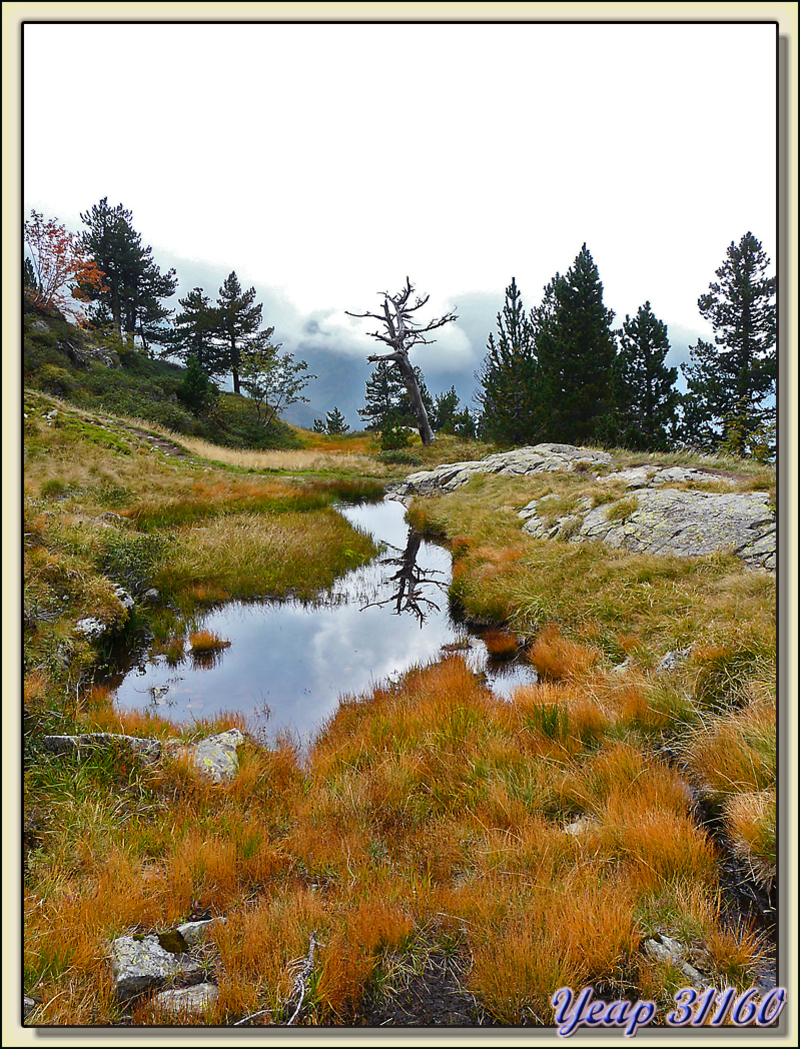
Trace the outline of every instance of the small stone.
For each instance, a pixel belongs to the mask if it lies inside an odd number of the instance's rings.
[[[656,668],[656,674],[668,673],[678,668],[687,659],[691,652],[691,646],[684,649],[671,651],[666,653],[659,662]]]
[[[572,836],[578,836],[586,833],[593,827],[593,821],[589,817],[583,816],[575,821],[564,827],[564,832]]]
[[[116,584],[114,587],[114,593],[120,601],[125,609],[129,611],[133,609],[135,604],[134,600],[130,593],[121,586]]]
[[[225,917],[219,917],[203,920],[191,921],[178,926],[177,932],[181,934],[187,944],[191,946],[199,942],[204,938],[210,927],[220,922],[225,923]]]
[[[204,983],[188,988],[163,991],[154,997],[154,1005],[176,1016],[187,1013],[194,1013],[201,1012],[217,1000],[219,993],[217,986],[207,983]]]
[[[75,628],[77,632],[83,635],[90,641],[100,639],[106,632],[108,626],[96,617],[85,617],[77,622]]]

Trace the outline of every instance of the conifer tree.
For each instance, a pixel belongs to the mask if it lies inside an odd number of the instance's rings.
[[[669,438],[676,421],[678,404],[680,399],[675,383],[678,375],[677,368],[667,368],[665,361],[670,348],[667,326],[655,317],[648,300],[632,319],[627,314],[620,335],[620,349],[616,361],[617,388],[615,392],[618,411],[616,421],[616,440],[627,447],[644,450],[664,450],[668,446]]]
[[[690,362],[681,366],[687,381],[686,407],[682,428],[682,439],[703,447],[724,446],[731,451],[744,455],[750,443],[774,420],[775,407],[767,401],[775,391],[776,369],[776,278],[765,275],[771,263],[760,242],[749,231],[736,243],[729,244],[725,261],[716,272],[719,282],[710,282],[708,293],[698,299],[700,314],[713,325],[715,345],[701,340],[690,351]]]
[[[432,425],[435,431],[450,434],[454,433],[459,409],[459,397],[453,385],[449,390],[443,393],[436,395],[431,416]]]
[[[218,313],[200,287],[196,287],[184,298],[179,300],[181,311],[176,315],[174,323],[174,333],[168,352],[177,356],[185,362],[192,355],[206,375],[211,376],[225,374],[226,364],[216,340],[219,323]]]
[[[196,357],[190,353],[186,360],[186,371],[178,395],[196,416],[201,416],[210,408],[218,394],[218,389],[212,382]]]
[[[326,429],[328,434],[343,434],[348,432],[350,428],[346,422],[344,416],[336,406],[332,410],[326,413]]]
[[[480,426],[485,436],[502,444],[524,444],[533,436],[534,414],[533,407],[536,388],[537,363],[535,326],[530,316],[526,313],[516,282],[514,277],[506,290],[503,311],[497,314],[497,339],[492,332],[488,338],[487,355],[477,375],[481,388],[475,396],[482,410]]]
[[[255,287],[243,292],[236,273],[232,272],[219,290],[217,305],[217,334],[219,341],[221,357],[226,371],[230,371],[232,375],[234,393],[240,394],[240,374],[243,355],[249,348],[257,346],[260,336],[259,329],[262,322],[262,304],[255,304]]]
[[[365,428],[369,430],[379,432],[390,426],[415,426],[415,416],[409,400],[407,388],[399,371],[390,361],[381,360],[377,362],[370,377],[366,382],[366,401],[364,409],[358,409],[359,416],[364,420]],[[415,365],[413,369],[424,407],[429,415],[433,414],[434,408],[433,402],[419,367]]]
[[[173,268],[163,275],[152,258],[152,247],[142,247],[140,234],[133,229],[131,212],[121,205],[111,208],[106,197],[99,202],[80,217],[88,228],[81,237],[81,246],[103,273],[103,287],[80,284],[83,295],[93,304],[88,313],[91,320],[98,325],[112,324],[120,338],[124,334],[132,340],[135,334],[141,337],[145,348],[152,342],[165,342],[171,335],[166,322],[171,313],[160,301],[170,297],[178,286]]]
[[[597,267],[585,243],[573,264],[563,277],[557,273],[545,290],[544,299],[535,314],[537,363],[532,412],[532,436],[539,440],[572,443],[600,441],[613,411],[613,372],[616,350],[611,325],[614,315],[603,303],[603,288]]]

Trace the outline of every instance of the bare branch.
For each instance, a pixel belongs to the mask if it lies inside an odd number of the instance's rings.
[[[324,947],[316,938],[316,932],[312,931],[309,941],[309,948],[306,958],[295,963],[299,968],[293,984],[292,993],[287,1005],[292,1004],[293,999],[297,999],[296,1007],[292,1017],[287,1021],[287,1026],[293,1025],[300,1013],[308,990],[310,978],[313,972],[315,947]]]
[[[379,355],[371,355],[366,358],[369,363],[373,363],[387,360],[398,361],[400,357],[400,353],[396,352],[394,353]]]

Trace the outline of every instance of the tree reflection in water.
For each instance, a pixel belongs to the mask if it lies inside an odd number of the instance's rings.
[[[421,628],[431,611],[439,611],[440,607],[426,592],[433,588],[444,591],[446,587],[445,579],[436,579],[435,576],[443,577],[445,573],[439,570],[422,568],[417,563],[418,554],[423,540],[423,535],[410,527],[404,551],[388,543],[384,544],[399,555],[382,557],[378,563],[397,570],[383,580],[385,586],[392,586],[393,593],[383,599],[368,602],[362,607],[362,611],[369,607],[383,607],[391,604],[395,606],[392,614],[399,615],[406,613],[416,616]]]

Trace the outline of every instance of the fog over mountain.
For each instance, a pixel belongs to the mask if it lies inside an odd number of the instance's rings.
[[[365,405],[365,385],[374,367],[365,360],[371,354],[383,352],[383,345],[368,335],[380,326],[376,320],[352,318],[345,311],[378,312],[381,298],[373,291],[364,293],[358,301],[302,313],[282,287],[265,287],[243,270],[160,253],[156,260],[163,270],[174,266],[179,280],[178,294],[167,305],[178,310],[178,299],[185,297],[192,288],[200,286],[214,303],[224,279],[235,269],[243,288],[256,287],[256,301],[263,304],[263,323],[275,327],[275,340],[297,360],[305,360],[310,373],[317,376],[304,391],[310,402],[295,404],[283,416],[288,422],[309,428],[336,406],[353,430],[363,427],[357,411]],[[479,386],[475,375],[484,360],[489,333],[497,330],[497,314],[503,309],[505,287],[495,293],[467,290],[434,304],[434,294],[419,315],[425,322],[451,309],[457,314],[457,321],[437,331],[435,343],[414,347],[412,362],[420,367],[432,396],[455,387],[462,404],[475,409],[474,395]],[[689,349],[700,337],[709,339],[709,332],[669,324],[669,318],[661,317],[669,327],[671,350],[666,363],[674,367],[689,358]],[[539,303],[542,289],[521,289],[527,309]],[[641,303],[634,303],[615,316],[614,326],[621,326],[626,312],[633,316]],[[416,288],[422,296],[435,289]],[[657,312],[657,296],[653,296],[653,308]],[[679,373],[678,387],[686,387]]]

